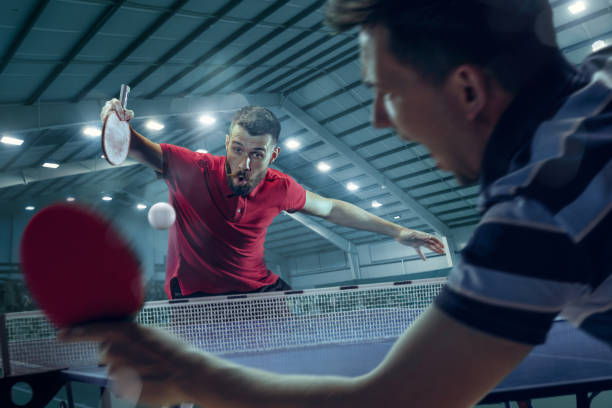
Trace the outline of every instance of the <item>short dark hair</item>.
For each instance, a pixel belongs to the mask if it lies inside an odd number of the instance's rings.
[[[427,79],[440,84],[454,68],[467,63],[485,68],[506,90],[515,91],[545,64],[550,63],[551,59],[560,55],[556,42],[551,8],[547,0],[328,0],[325,11],[327,24],[337,31],[345,31],[357,26],[373,26],[381,24],[389,30],[389,49],[397,59],[412,66]]]
[[[278,141],[280,133],[280,123],[276,116],[269,110],[263,107],[257,106],[247,106],[242,108],[234,114],[230,127],[230,135],[235,124],[239,125],[245,129],[250,135],[255,136],[270,134],[275,145],[278,144]]]

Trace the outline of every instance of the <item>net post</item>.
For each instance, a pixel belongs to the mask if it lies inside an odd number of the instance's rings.
[[[8,336],[8,332],[6,324],[6,316],[4,313],[0,313],[0,348],[2,363],[2,377],[6,377],[11,375],[10,359],[9,351]]]

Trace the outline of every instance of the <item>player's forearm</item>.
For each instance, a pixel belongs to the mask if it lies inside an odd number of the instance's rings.
[[[329,214],[325,219],[335,224],[347,227],[369,231],[393,237],[397,237],[403,227],[383,219],[360,208],[352,204],[338,200],[333,200],[333,205]]]
[[[185,396],[186,400],[204,406],[212,408],[257,408],[261,407],[274,408],[347,408],[364,407],[368,406],[363,395],[363,380],[339,377],[289,376],[276,374],[254,369],[237,366],[222,360],[206,356],[204,373],[200,372],[189,380],[188,391]],[[206,386],[198,386],[199,381],[206,381]]]
[[[148,139],[139,133],[130,126],[131,135],[129,151],[129,156],[135,160],[152,168],[157,171],[162,171],[163,163],[163,157],[161,147],[160,145]]]

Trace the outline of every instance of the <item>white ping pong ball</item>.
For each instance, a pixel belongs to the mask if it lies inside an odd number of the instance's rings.
[[[158,202],[152,206],[148,212],[148,220],[151,226],[156,229],[160,229],[160,230],[169,228],[175,221],[176,215],[174,208],[169,204],[165,202]]]

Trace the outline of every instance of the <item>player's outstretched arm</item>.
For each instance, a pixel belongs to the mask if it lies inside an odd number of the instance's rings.
[[[72,341],[103,341],[103,360],[108,365],[112,390],[121,396],[155,405],[171,405],[183,402],[191,402],[211,408],[291,408],[362,408],[398,406],[463,408],[473,406],[526,356],[533,347],[495,337],[462,325],[432,305],[397,342],[383,362],[372,373],[356,378],[314,376],[280,375],[235,365],[210,355],[191,350],[159,331],[132,323],[106,324],[94,324],[73,329],[60,333],[62,339]]]
[[[381,218],[368,212],[361,208],[347,202],[323,197],[306,190],[306,201],[304,206],[301,211],[307,214],[321,217],[330,222],[347,227],[369,231],[390,236],[396,239],[401,244],[414,247],[422,259],[426,259],[420,247],[424,246],[433,251],[440,254],[444,254],[444,245],[438,238],[431,234],[406,228]]]
[[[131,137],[130,141],[129,156],[135,160],[150,167],[157,172],[162,172],[163,164],[163,156],[161,146],[157,143],[151,141],[139,133],[130,126]]]
[[[128,155],[135,160],[150,167],[156,171],[161,172],[163,165],[163,157],[161,147],[158,143],[153,142],[139,133],[130,125],[130,132],[131,134]],[[114,98],[106,102],[100,113],[102,123],[111,112],[117,112],[120,119],[128,122],[133,118],[134,114],[133,110],[124,109],[119,100]]]

